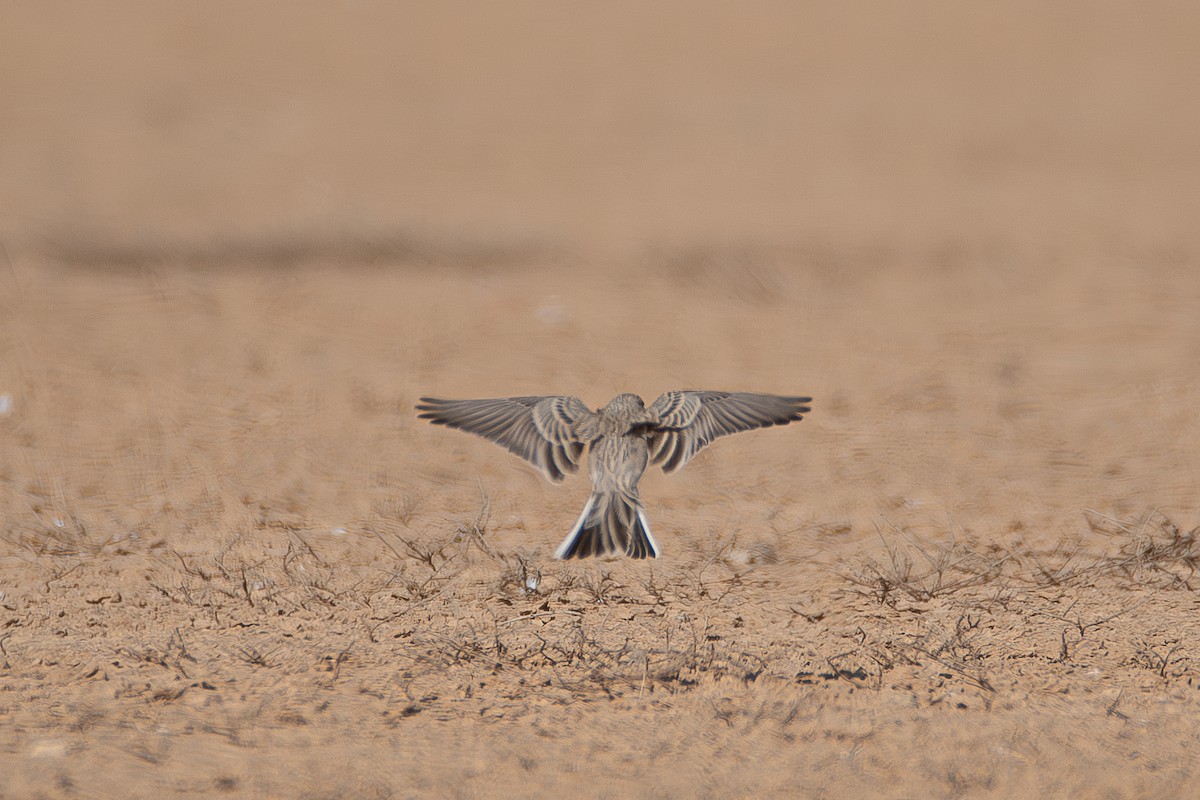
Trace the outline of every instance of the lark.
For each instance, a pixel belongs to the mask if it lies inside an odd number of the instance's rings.
[[[420,418],[487,438],[538,467],[548,480],[556,483],[577,470],[586,447],[593,490],[571,531],[553,554],[558,559],[621,555],[637,559],[656,558],[661,554],[638,494],[638,483],[649,464],[661,464],[664,472],[671,473],[687,464],[700,450],[721,436],[798,421],[810,410],[811,398],[755,393],[687,390],[665,392],[649,408],[637,394],[619,394],[595,413],[575,396],[535,396],[490,399],[452,400],[423,397],[417,408]]]

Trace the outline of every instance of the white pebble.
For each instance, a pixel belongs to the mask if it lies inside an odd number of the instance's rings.
[[[537,318],[543,323],[549,325],[561,325],[567,322],[569,318],[569,314],[567,308],[560,304],[553,302],[549,302],[539,306],[536,312]]]

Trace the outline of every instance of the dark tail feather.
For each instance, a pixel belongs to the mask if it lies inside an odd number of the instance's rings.
[[[637,499],[618,492],[591,495],[572,530],[555,552],[554,557],[560,559],[582,558],[604,555],[623,555],[639,559],[658,557],[660,551],[651,533],[649,523],[644,511]]]

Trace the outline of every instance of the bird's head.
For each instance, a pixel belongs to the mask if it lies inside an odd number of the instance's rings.
[[[644,401],[640,396],[630,393],[616,395],[602,410],[606,413],[612,415],[619,415],[632,418],[641,416],[645,409]]]

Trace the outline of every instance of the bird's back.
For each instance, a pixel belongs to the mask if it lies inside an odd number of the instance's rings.
[[[639,435],[616,434],[603,437],[593,445],[589,460],[589,466],[594,490],[598,492],[618,490],[636,496],[638,483],[648,464],[649,458],[649,451],[646,437]]]

